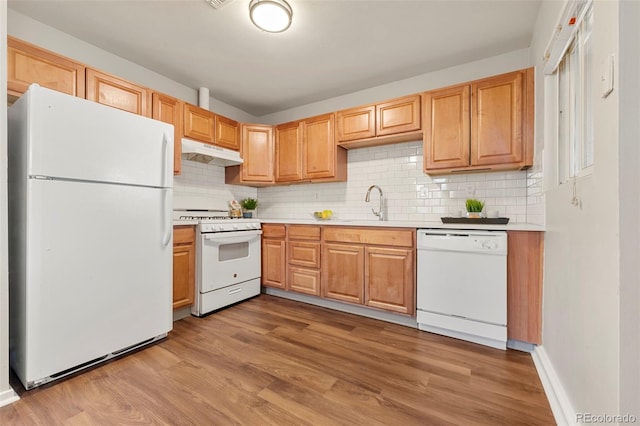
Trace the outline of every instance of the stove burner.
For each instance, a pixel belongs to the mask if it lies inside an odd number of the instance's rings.
[[[232,217],[228,216],[221,216],[201,215],[183,215],[178,218],[181,220],[228,220],[233,219]]]

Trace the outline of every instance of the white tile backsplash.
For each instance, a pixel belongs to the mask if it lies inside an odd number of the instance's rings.
[[[348,152],[348,182],[305,184],[258,188],[258,197],[261,203],[260,217],[265,218],[310,218],[314,210],[332,209],[337,218],[375,220],[370,208],[379,206],[377,191],[373,191],[370,204],[363,201],[369,186],[375,184],[383,189],[387,205],[388,220],[436,221],[453,211],[464,210],[464,202],[468,197],[482,198],[486,204],[485,210],[498,210],[501,216],[509,217],[512,222],[527,222],[528,181],[532,178],[524,171],[458,174],[445,176],[428,176],[423,173],[422,141],[355,149]],[[424,187],[428,188],[422,197],[421,192]]]
[[[229,201],[232,197],[238,200],[248,197],[257,198],[257,189],[252,187],[225,184],[225,168],[220,166],[216,166],[182,159],[182,174],[174,177],[174,196],[187,196],[210,197],[218,199],[223,199]]]
[[[348,152],[348,182],[284,185],[256,189],[252,187],[225,184],[225,168],[186,160],[182,161],[182,174],[174,177],[174,194],[181,196],[197,196],[241,199],[247,197],[257,197],[260,203],[259,218],[310,218],[315,210],[332,209],[337,218],[375,220],[370,208],[378,208],[378,192],[373,190],[370,204],[363,201],[369,186],[375,184],[381,187],[386,199],[386,213],[389,220],[436,221],[452,212],[465,210],[464,201],[471,197],[483,199],[486,205],[485,210],[498,210],[501,217],[509,217],[512,222],[544,224],[544,211],[541,170],[459,174],[443,176],[430,176],[423,173],[422,141],[355,149]]]

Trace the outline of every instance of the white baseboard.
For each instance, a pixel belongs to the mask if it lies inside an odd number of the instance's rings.
[[[556,423],[563,426],[577,426],[576,414],[559,379],[543,346],[536,346],[531,355],[544,389],[546,395],[551,407]]]
[[[0,407],[11,404],[12,403],[19,400],[20,398],[16,392],[11,388],[9,388],[9,389],[0,393]]]

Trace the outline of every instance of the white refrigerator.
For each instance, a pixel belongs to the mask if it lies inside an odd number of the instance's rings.
[[[172,226],[173,126],[123,111],[33,85],[8,111],[9,197],[10,364],[27,390],[161,339],[172,329]]]

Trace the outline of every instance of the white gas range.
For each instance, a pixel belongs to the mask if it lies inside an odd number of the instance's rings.
[[[174,224],[197,222],[196,229],[196,282],[195,301],[191,311],[194,316],[201,316],[260,294],[261,262],[261,227],[259,219],[245,219],[231,218],[224,207],[226,201],[202,199],[175,199],[174,204]]]

